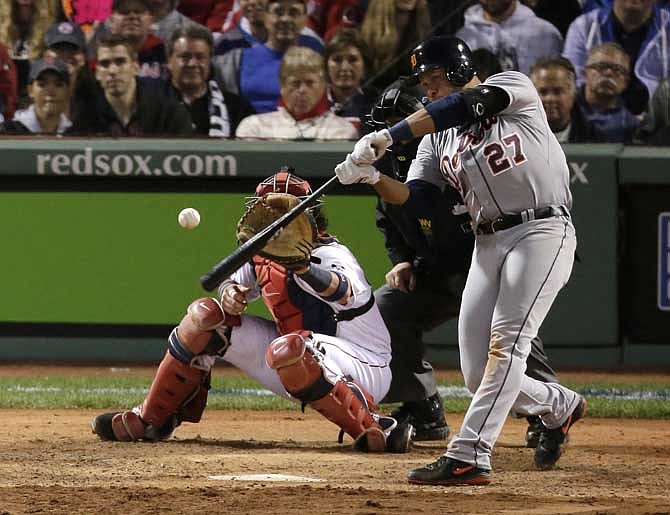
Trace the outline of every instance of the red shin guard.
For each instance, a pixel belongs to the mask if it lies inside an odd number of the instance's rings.
[[[141,408],[141,416],[146,424],[159,428],[165,424],[172,416],[176,414],[180,407],[193,396],[197,396],[200,389],[205,389],[205,399],[207,390],[202,386],[206,373],[199,369],[193,368],[175,359],[168,350],[165,355],[159,367],[148,394]]]
[[[361,444],[364,437],[367,441],[362,447],[371,452],[383,452],[386,447],[386,438],[383,430],[373,416],[371,409],[364,400],[360,398],[356,389],[363,393],[363,389],[355,383],[349,383],[343,380],[339,380],[329,394],[319,400],[311,402],[310,406],[320,413],[326,418],[337,425],[355,440],[355,444]]]
[[[307,339],[311,338],[311,332],[301,331],[283,336],[273,341],[266,352],[266,360],[269,366],[276,370],[283,385],[291,395],[309,405],[352,437],[361,447],[373,452],[381,452],[385,450],[386,437],[383,430],[373,415],[374,406],[371,401],[371,396],[357,384],[340,379],[335,385],[328,383],[323,376],[321,365],[305,345]],[[363,438],[368,441],[362,443]]]

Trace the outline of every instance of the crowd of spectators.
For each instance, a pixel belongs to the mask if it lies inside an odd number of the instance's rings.
[[[378,94],[409,71],[408,55],[412,48],[432,34],[454,34],[473,48],[481,78],[509,69],[528,74],[540,94],[550,126],[560,142],[611,142],[667,145],[670,141],[670,0],[371,0],[0,0],[0,134],[23,134],[135,136],[154,135],[273,139],[354,139],[366,129],[365,120]]]

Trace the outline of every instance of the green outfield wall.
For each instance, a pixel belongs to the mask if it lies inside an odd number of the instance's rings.
[[[287,163],[318,185],[332,175],[332,170],[351,147],[351,143],[250,143],[203,140],[164,140],[0,139],[0,217],[3,227],[3,265],[0,269],[0,360],[144,361],[158,359],[164,351],[164,338],[193,298],[204,295],[197,280],[206,270],[234,248],[235,224],[255,183]],[[579,263],[575,264],[570,284],[560,295],[541,333],[552,360],[562,367],[625,367],[670,365],[670,339],[666,336],[670,313],[664,306],[666,267],[663,212],[670,212],[670,151],[624,148],[618,145],[566,146],[574,199],[573,216],[579,239]],[[367,185],[336,189],[326,200],[331,230],[357,254],[373,286],[380,286],[389,267],[381,237],[374,225],[374,197]],[[450,365],[458,363],[454,321],[426,335],[433,360]],[[177,213],[184,207],[196,207],[203,217],[200,226],[188,232],[177,225]],[[264,314],[263,306],[252,306],[253,313]]]

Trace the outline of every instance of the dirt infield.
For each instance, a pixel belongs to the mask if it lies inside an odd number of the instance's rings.
[[[420,443],[407,455],[363,455],[336,444],[337,429],[314,412],[271,412],[207,411],[201,424],[180,427],[175,440],[158,444],[102,442],[90,432],[90,419],[97,412],[85,410],[0,410],[0,515],[37,514],[248,514],[477,514],[520,513],[525,514],[612,513],[629,515],[670,513],[668,498],[670,483],[670,431],[667,421],[620,420],[587,418],[573,428],[571,445],[555,470],[541,473],[532,468],[532,451],[522,447],[525,426],[522,421],[509,419],[494,452],[494,482],[488,487],[415,487],[404,482],[407,470],[434,460],[446,446],[442,443]],[[222,481],[207,478],[216,475],[240,476],[250,474],[283,474],[323,480],[318,482]],[[452,427],[459,426],[461,416],[447,416]],[[6,367],[0,373],[12,374]]]

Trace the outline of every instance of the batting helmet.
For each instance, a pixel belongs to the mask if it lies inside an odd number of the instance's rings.
[[[460,87],[465,86],[475,75],[475,68],[471,51],[465,42],[458,38],[449,36],[434,36],[417,46],[410,55],[410,60],[413,77],[418,80],[420,75],[433,69],[443,68],[448,81],[455,86]]]
[[[421,92],[402,79],[393,83],[385,89],[375,102],[368,119],[368,123],[377,130],[390,127],[400,120],[410,115],[424,107],[426,103]]]

